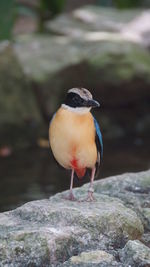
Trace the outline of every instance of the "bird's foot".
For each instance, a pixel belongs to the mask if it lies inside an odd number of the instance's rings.
[[[64,196],[62,197],[66,200],[74,201],[77,201],[77,199],[71,191],[69,194],[70,195]]]
[[[86,202],[84,201],[91,202],[96,201],[96,200],[93,195],[94,191],[94,189],[93,188],[89,188],[87,197],[86,198],[81,200],[81,202]]]
[[[79,201],[82,202],[92,202],[96,201],[96,200],[93,195],[94,194],[89,194],[88,192],[88,196],[85,198]]]

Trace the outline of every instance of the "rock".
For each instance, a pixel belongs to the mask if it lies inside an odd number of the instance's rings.
[[[73,203],[68,201],[62,200],[62,195],[60,194],[48,200],[31,202],[13,211],[4,213],[0,219],[0,239],[2,246],[1,251],[3,257],[1,257],[3,266],[11,263],[16,266],[20,264],[23,266],[29,263],[38,266],[52,264],[56,265],[67,260],[71,256],[79,253],[85,250],[98,249],[109,249],[122,247],[128,239],[140,238],[143,231],[142,225],[139,219],[133,211],[125,208],[120,201],[104,196],[97,196],[97,203],[92,203],[92,210],[91,207],[91,203]]]
[[[62,15],[52,21],[46,23],[46,29],[52,32],[59,34],[63,34],[74,38],[78,38],[86,40],[92,39],[93,41],[100,40],[98,41],[116,38],[118,39],[122,39],[134,42],[141,44],[145,47],[149,47],[150,43],[150,27],[149,23],[150,17],[150,10],[141,10],[137,9],[131,10],[120,10],[113,8],[105,8],[89,5],[80,8],[68,14]]]
[[[25,72],[36,84],[36,88],[40,93],[44,108],[46,114],[51,114],[62,100],[68,88],[75,86],[83,85],[91,90],[97,97],[101,97],[101,102],[110,107],[130,104],[136,101],[141,101],[142,97],[149,96],[150,70],[150,54],[144,49],[136,44],[122,40],[119,41],[115,39],[114,40],[90,41],[74,40],[68,37],[58,37],[34,35],[30,35],[16,39],[15,50],[17,55]],[[113,103],[112,100],[112,91],[113,93]],[[124,97],[120,97],[123,93]]]
[[[138,16],[131,21],[124,27],[123,28],[121,32],[125,38],[141,43],[144,46],[148,48],[150,47],[150,27],[149,23],[150,17],[150,9],[146,10],[142,10]]]
[[[145,232],[142,237],[141,240],[142,244],[143,243],[150,248],[150,232]]]
[[[79,256],[75,256],[71,257],[71,262],[74,263],[92,263],[90,264],[96,263],[100,263],[104,261],[104,262],[111,263],[114,259],[114,258],[111,254],[105,253],[107,252],[100,250],[96,250],[98,251],[82,252]]]
[[[111,177],[110,179],[98,181],[95,182],[95,190],[97,194],[102,193],[112,197],[116,197],[122,200],[125,205],[131,208],[134,208],[139,215],[142,220],[145,227],[148,231],[150,228],[150,211],[149,213],[150,207],[150,171],[146,171],[148,172],[141,172],[140,175],[135,173],[131,173],[118,176]],[[87,184],[82,187],[87,188]]]
[[[129,10],[120,10],[113,8],[105,8],[89,5],[80,8],[68,14],[62,15],[52,21],[46,23],[46,29],[58,34],[62,34],[76,38],[85,39],[90,39],[94,41],[99,39],[99,41],[104,40],[116,38],[130,41],[142,44],[145,47],[149,47],[150,43],[150,28],[149,24],[150,14],[150,10],[141,10],[137,9]]]
[[[89,32],[108,32],[113,33],[120,32],[121,29],[137,17],[140,13],[140,11],[138,10],[121,11],[121,12],[114,8],[105,8],[96,6],[88,5],[77,9],[71,13],[67,14],[61,15],[52,21],[46,23],[46,28],[51,31],[55,33],[60,34],[70,35],[74,37],[78,37],[83,38],[84,34],[88,33]]]
[[[105,251],[100,250],[96,250],[94,251],[86,252],[82,252],[80,255],[71,257],[71,259],[67,262],[64,263],[63,266],[75,267],[76,266],[80,267],[81,266],[87,266],[85,267],[92,266],[99,266],[103,267],[110,266],[121,266],[115,260],[114,262],[114,257],[110,254],[105,252]]]
[[[131,241],[128,241],[124,248],[120,251],[120,257],[121,261],[127,264],[127,266],[138,267],[136,266],[142,267],[146,267],[150,266],[150,248],[149,248],[143,244],[138,240],[133,240],[135,241],[129,240]]]
[[[38,109],[35,97],[30,84],[26,76],[25,76],[21,66],[18,61],[12,46],[6,42],[2,42],[0,45],[0,96],[1,94],[0,101],[0,145],[6,144],[6,145],[10,144],[14,145],[15,143],[22,146],[24,142],[28,141],[33,138],[32,134],[37,125],[42,123],[42,119]],[[9,136],[11,132],[11,137]],[[34,131],[35,137],[36,135]]]
[[[62,95],[66,89],[64,90],[62,81],[63,77],[61,76],[55,79],[55,75],[70,65],[79,63],[81,59],[81,52],[78,44],[74,44],[69,38],[63,37],[54,37],[46,35],[26,35],[28,36],[19,37],[16,41],[14,48],[25,73],[29,78],[34,86],[34,90],[40,104],[42,111],[43,115],[49,120],[51,115],[55,110],[58,105],[58,102],[62,100]]]
[[[31,35],[20,36],[16,38],[16,42],[14,48],[26,75],[28,75],[31,80],[42,83],[47,81],[54,74],[69,65],[78,63],[80,61],[81,53],[77,45],[72,43],[69,38],[59,36],[54,37],[47,35],[41,34],[43,35],[37,34],[29,34]]]
[[[132,266],[149,266],[142,263],[148,263],[149,259],[146,253],[149,252],[149,248],[136,240],[143,240],[148,246],[149,234],[149,229],[144,219],[145,214],[142,210],[148,208],[149,204],[149,197],[150,171],[133,174],[126,174],[112,177],[94,182],[96,201],[91,203],[87,202],[73,202],[65,200],[63,196],[69,192],[62,192],[48,199],[30,202],[14,210],[0,214],[0,266],[45,266],[63,266],[67,267],[82,266],[91,267],[96,266],[107,267],[111,266],[122,267],[126,267],[128,263]],[[73,190],[77,198],[82,199],[87,193],[88,184]],[[132,262],[139,262],[139,265],[132,265]]]
[[[143,208],[142,210],[143,218],[145,222],[145,224],[150,231],[150,204],[149,202],[148,208]]]

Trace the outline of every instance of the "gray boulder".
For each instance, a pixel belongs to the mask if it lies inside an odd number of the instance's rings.
[[[89,5],[85,6],[83,6],[73,11],[72,13],[60,15],[60,16],[56,18],[52,21],[46,23],[46,28],[53,32],[57,33],[58,34],[70,35],[74,37],[79,36],[83,37],[83,35],[87,32],[108,32],[113,33],[120,32],[121,29],[133,20],[138,16],[140,15],[140,11],[135,9],[133,10],[121,11],[115,8],[108,8]]]
[[[139,267],[146,267],[150,266],[150,248],[149,248],[143,244],[138,240],[133,240],[135,241],[129,240],[131,241],[128,241],[124,248],[120,251],[120,257],[121,261],[126,262],[126,263],[128,266],[130,265],[134,267],[138,266]]]
[[[150,18],[150,9],[119,10],[114,8],[104,8],[90,5],[79,8],[71,13],[61,15],[57,18],[50,22],[46,23],[46,29],[54,33],[66,35],[75,38],[80,38],[80,39],[96,41],[96,40],[119,39],[125,40],[141,44],[145,47],[149,47],[150,43],[150,26],[149,22]]]
[[[141,219],[145,228],[145,229],[150,230],[150,215],[149,211],[150,203],[150,171],[141,173],[141,175],[128,173],[123,175],[111,177],[111,178],[101,180],[100,183],[97,180],[95,183],[95,189],[96,193],[102,193],[112,197],[116,197],[122,200],[125,205],[133,209],[137,212]],[[87,188],[87,184],[82,187]]]
[[[75,86],[83,86],[90,89],[93,93],[102,99],[106,106],[117,106],[131,104],[136,100],[137,102],[150,95],[149,89],[150,79],[150,56],[148,51],[137,44],[126,41],[122,39],[118,40],[109,38],[108,40],[92,41],[75,40],[66,36],[53,37],[51,36],[29,35],[18,39],[17,39],[14,47],[19,60],[26,74],[35,84],[35,94],[37,90],[40,95],[40,101],[43,101],[43,108],[46,114],[51,114],[62,100],[67,90]]]
[[[126,174],[112,177],[94,182],[96,201],[91,203],[87,202],[73,202],[63,199],[68,192],[60,193],[48,199],[30,202],[14,210],[0,214],[0,266],[60,266],[68,266],[72,267],[77,266],[98,266],[105,267],[112,266],[125,267],[127,263],[132,264],[133,260],[129,250],[136,251],[136,258],[141,266],[149,266],[147,265],[142,265],[145,261],[148,249],[146,242],[150,233],[147,221],[145,219],[145,214],[142,207],[149,208],[150,201],[149,197],[150,171],[133,174]],[[74,189],[75,194],[78,199],[84,198],[87,192],[88,185],[84,185],[83,187]],[[129,241],[141,239],[145,244],[145,246],[137,241]],[[140,245],[143,249],[142,255],[137,251],[141,250]]]
[[[93,250],[95,251],[86,252],[82,252],[80,255],[71,257],[69,261],[64,263],[63,266],[68,267],[88,267],[92,266],[99,267],[97,266],[105,267],[114,266],[119,267],[123,266],[121,264],[115,261],[113,255],[106,252],[102,250]]]

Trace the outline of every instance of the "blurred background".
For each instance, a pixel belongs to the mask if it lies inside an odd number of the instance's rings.
[[[0,211],[8,210],[28,201],[48,197],[56,193],[69,188],[70,180],[70,173],[58,166],[52,156],[48,143],[48,127],[52,115],[62,102],[66,93],[69,88],[81,86],[89,89],[101,104],[101,108],[94,111],[102,131],[104,142],[104,158],[99,175],[97,179],[125,172],[147,170],[150,166],[150,56],[150,1],[138,0],[16,0],[0,0],[0,7]],[[90,180],[86,178],[81,181],[75,180],[75,186],[79,186]]]

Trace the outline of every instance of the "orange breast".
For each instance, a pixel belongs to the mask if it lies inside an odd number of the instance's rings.
[[[94,125],[93,118],[90,112],[83,114],[78,114],[62,108],[60,108],[57,112],[50,126],[49,132],[50,140],[50,144],[55,158],[63,167],[68,168],[74,168],[78,176],[80,177],[84,175],[86,168],[93,168],[96,162],[97,156],[97,152],[95,142],[95,129]]]

